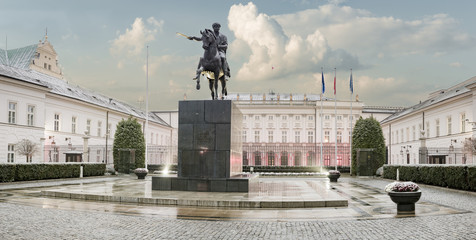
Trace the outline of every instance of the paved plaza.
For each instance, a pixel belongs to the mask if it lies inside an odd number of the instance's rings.
[[[138,180],[131,175],[116,176],[0,184],[0,239],[476,239],[476,193],[422,185],[423,196],[416,205],[416,214],[412,216],[396,216],[396,206],[382,190],[390,181],[378,178],[341,177],[337,183],[330,183],[326,178],[260,178],[260,192],[248,193],[219,193],[156,191],[150,191],[151,179]],[[318,203],[332,200],[349,203],[344,206],[323,206]],[[310,201],[316,206],[302,207]],[[254,203],[239,207],[242,202]],[[222,206],[224,202],[235,207]]]

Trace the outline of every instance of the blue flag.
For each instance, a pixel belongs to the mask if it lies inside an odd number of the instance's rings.
[[[321,72],[322,74],[322,94],[326,93],[325,92],[325,85],[323,72]]]
[[[353,93],[353,81],[352,74],[351,72],[350,79],[350,89],[352,95]]]

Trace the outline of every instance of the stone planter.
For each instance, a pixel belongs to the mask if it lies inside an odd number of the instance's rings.
[[[136,172],[135,174],[137,175],[138,179],[145,179],[145,176],[148,174],[144,172]]]
[[[340,176],[340,174],[328,174],[328,178],[330,179],[330,182],[337,182],[337,181]]]
[[[397,204],[397,214],[415,214],[415,203],[420,199],[421,195],[421,191],[411,192],[396,192],[392,191],[387,193],[390,196],[391,200]]]

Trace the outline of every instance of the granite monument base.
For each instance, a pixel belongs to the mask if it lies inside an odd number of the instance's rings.
[[[206,191],[217,192],[248,192],[256,177],[252,177],[242,173],[242,145],[241,141],[242,123],[242,113],[231,100],[200,100],[196,101],[179,101],[178,132],[178,166],[177,177],[152,177],[152,190]]]
[[[258,189],[258,174],[250,174],[248,175],[239,175],[234,177],[228,178],[203,178],[181,177],[172,177],[164,176],[152,177],[152,190],[177,191],[187,191],[210,192],[248,192],[253,191]]]

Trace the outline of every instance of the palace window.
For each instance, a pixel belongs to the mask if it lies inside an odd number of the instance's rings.
[[[32,105],[28,105],[27,110],[28,111],[27,114],[27,122],[28,126],[34,126],[34,120],[35,106]]]
[[[256,131],[254,132],[255,136],[254,134],[255,142],[255,143],[259,143],[260,141],[260,131]]]
[[[54,114],[54,131],[59,131],[60,129],[60,115],[58,114]]]
[[[436,119],[435,123],[436,131],[436,137],[439,137],[440,135],[440,123],[439,119]]]
[[[342,132],[341,131],[337,131],[337,143],[342,143]]]
[[[450,135],[452,134],[452,120],[451,116],[448,116],[447,119],[447,134]]]
[[[76,133],[76,121],[77,119],[74,115],[72,118],[71,132],[74,133]]]
[[[9,102],[8,120],[8,123],[11,124],[15,124],[16,122],[16,115],[17,103],[13,102]]]
[[[287,131],[282,131],[282,143],[286,143],[287,141]]]
[[[13,144],[8,144],[7,160],[7,162],[12,163],[14,162],[15,149],[14,148],[15,145]]]
[[[97,136],[100,137],[101,136],[102,128],[102,122],[100,121],[98,121],[97,132]]]
[[[300,143],[300,132],[299,131],[295,131],[295,143]]]
[[[89,119],[87,119],[86,127],[86,131],[89,136],[91,129],[91,120]]]
[[[325,131],[324,134],[324,142],[327,143],[330,141],[330,131]]]
[[[274,139],[273,134],[275,133],[272,131],[268,131],[268,141],[269,143],[273,143]]]
[[[314,141],[314,132],[312,131],[308,131],[308,143],[313,143]]]

